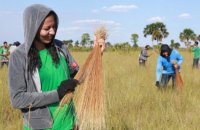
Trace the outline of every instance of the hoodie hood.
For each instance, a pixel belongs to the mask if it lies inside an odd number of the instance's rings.
[[[166,44],[162,44],[161,47],[160,55],[163,57],[166,57],[162,54],[165,52],[168,52],[169,56],[170,56],[172,49]]]
[[[27,56],[31,46],[41,25],[44,20],[50,12],[51,12],[55,13],[57,21],[57,25],[58,23],[58,17],[56,13],[50,8],[40,4],[35,4],[33,5],[32,5],[26,8],[23,15],[24,34],[25,49],[26,55]],[[58,28],[58,25],[57,26]]]

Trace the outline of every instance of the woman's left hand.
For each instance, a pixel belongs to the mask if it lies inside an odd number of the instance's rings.
[[[174,68],[177,69],[178,69],[178,64],[174,64]]]
[[[176,70],[177,68],[178,70],[178,65],[176,60],[172,60],[171,62]]]

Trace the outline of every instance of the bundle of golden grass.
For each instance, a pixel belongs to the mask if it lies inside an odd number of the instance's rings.
[[[179,89],[179,91],[183,89],[183,83],[182,78],[179,71],[178,70],[178,69],[175,70],[176,76],[175,75],[176,83],[176,87],[178,91]]]
[[[97,29],[95,33],[96,39],[98,41],[98,45],[95,45],[92,51],[89,55],[84,64],[80,70],[75,77],[75,79],[79,80],[80,84],[78,85],[74,94],[70,93],[66,94],[64,98],[62,100],[60,104],[61,107],[64,103],[71,101],[70,100],[72,96],[73,98],[74,105],[75,107],[76,114],[77,120],[76,118],[77,124],[80,130],[90,130],[88,129],[95,130],[100,130],[105,129],[105,114],[104,93],[103,83],[102,62],[102,57],[101,46],[103,41],[104,43],[107,36],[107,32],[105,28],[101,27]]]
[[[107,29],[104,27],[100,27],[96,29],[95,34],[96,38],[100,41],[97,42],[103,41],[101,40],[105,41],[107,38],[108,34],[107,33]]]
[[[175,68],[175,73],[176,87],[178,91],[179,91],[183,89],[183,83],[182,78],[179,71],[178,72],[178,68]],[[174,59],[172,62],[173,65],[176,65],[177,63]]]

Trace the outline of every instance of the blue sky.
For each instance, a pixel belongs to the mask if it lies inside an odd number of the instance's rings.
[[[50,7],[55,10],[59,17],[60,22],[59,25],[59,29],[57,33],[56,38],[62,40],[66,40],[71,39],[76,40],[80,40],[83,33],[89,33],[92,39],[93,37],[93,33],[96,27],[100,25],[105,25],[109,31],[109,35],[108,39],[111,43],[124,42],[131,42],[130,37],[133,32],[139,34],[139,45],[142,46],[149,44],[151,45],[151,37],[143,38],[143,30],[146,25],[154,22],[159,21],[163,22],[166,26],[170,34],[167,38],[162,41],[165,43],[170,43],[170,40],[173,39],[177,42],[180,42],[179,37],[180,32],[187,28],[191,28],[196,34],[200,35],[200,15],[198,14],[200,11],[200,1],[196,0],[151,0],[153,1],[145,0],[89,0],[85,1],[81,0],[40,0],[20,0],[16,1],[6,0],[7,1],[1,0],[0,9],[0,18],[1,22],[0,27],[0,45],[3,41],[7,41],[12,44],[15,41],[19,41],[23,43],[23,22],[22,18],[24,9],[29,5],[37,3],[44,4]]]

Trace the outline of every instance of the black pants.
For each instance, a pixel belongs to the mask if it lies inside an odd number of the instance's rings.
[[[161,88],[166,88],[170,79],[172,78],[172,87],[175,88],[176,82],[175,78],[175,74],[162,74],[160,85]]]
[[[199,62],[199,58],[195,59],[193,59],[193,68],[198,68],[199,64],[198,66]]]

